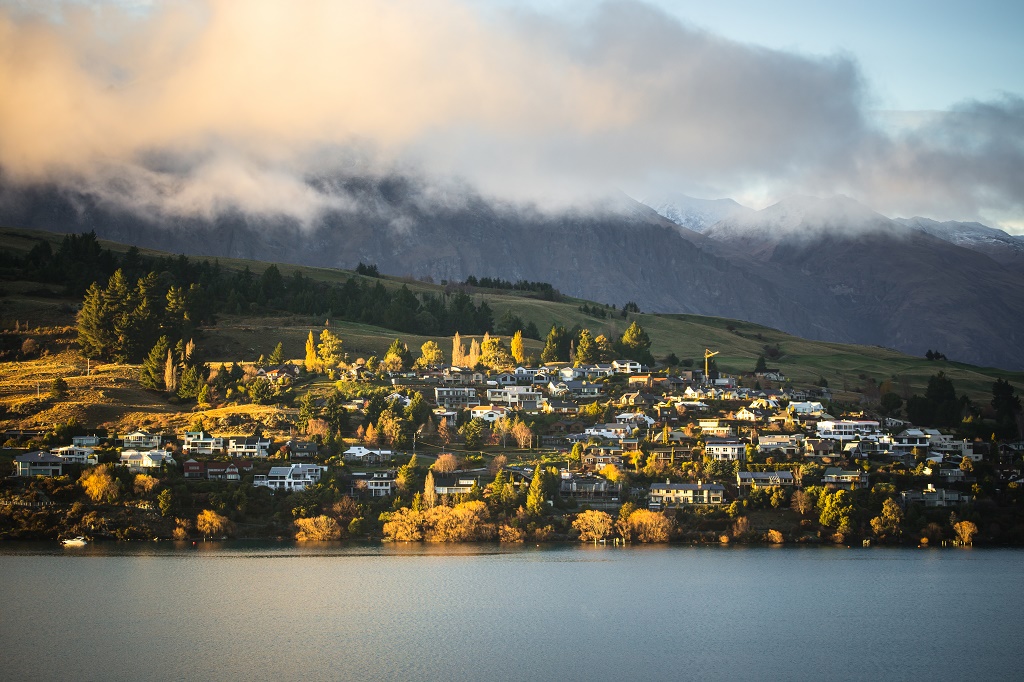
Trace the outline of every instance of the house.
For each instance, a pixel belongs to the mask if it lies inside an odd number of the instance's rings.
[[[735,413],[735,419],[739,421],[754,422],[759,422],[765,419],[766,413],[760,409],[747,407],[743,407]]]
[[[352,446],[345,451],[342,455],[345,462],[357,463],[363,466],[369,466],[391,461],[393,454],[392,450],[373,449],[369,449],[363,446]]]
[[[480,419],[490,424],[508,416],[510,412],[509,408],[503,406],[482,405],[471,408],[470,413],[472,419]]]
[[[435,491],[438,495],[449,494],[465,494],[470,492],[474,485],[481,489],[490,482],[489,475],[485,469],[446,473],[433,472]]]
[[[153,434],[141,430],[137,430],[120,437],[123,447],[127,449],[139,450],[156,449],[160,447],[161,443],[161,436],[157,434]]]
[[[619,424],[628,425],[635,428],[636,427],[648,428],[654,424],[655,420],[641,412],[625,412],[615,416],[615,423]]]
[[[439,407],[432,410],[433,419],[438,424],[447,419],[447,425],[453,427],[458,424],[459,416],[459,411],[451,410],[441,407]]]
[[[710,438],[706,440],[705,449],[705,455],[710,457],[717,461],[745,461],[746,455],[746,444],[741,441],[734,439]]]
[[[840,420],[827,420],[819,421],[817,425],[817,435],[821,438],[826,438],[843,442],[856,439],[863,439],[869,437],[877,437],[881,435],[879,422],[872,420],[855,420],[844,419]]]
[[[515,373],[509,372],[502,372],[490,377],[490,380],[495,382],[499,386],[515,386],[518,382],[519,378]]]
[[[595,436],[606,439],[616,440],[630,436],[632,433],[632,427],[625,424],[597,424],[585,428],[584,434],[590,436]]]
[[[787,409],[791,414],[811,416],[812,415],[821,415],[824,411],[824,407],[821,402],[802,401],[798,402],[790,402]]]
[[[560,368],[557,372],[557,378],[563,381],[571,381],[584,379],[585,374],[581,368],[570,366]]]
[[[633,361],[620,361],[616,360],[611,363],[613,370],[616,374],[632,374],[642,372],[643,370],[641,363]]]
[[[127,449],[121,452],[120,457],[119,464],[123,466],[127,466],[131,471],[136,472],[147,470],[159,469],[165,464],[173,465],[176,463],[170,453],[160,450],[155,449],[144,452]]]
[[[227,450],[227,454],[233,456],[241,456],[255,458],[264,458],[268,457],[272,439],[257,435],[246,437],[235,437],[230,439]]]
[[[971,502],[972,496],[958,491],[938,488],[929,483],[926,490],[901,491],[901,502],[904,507],[910,504],[922,504],[926,507],[956,507]]]
[[[356,472],[352,474],[350,494],[356,495],[365,494],[371,497],[386,497],[392,495],[397,486],[396,480],[397,476],[396,470],[391,469],[386,470],[367,472]]]
[[[97,463],[97,458],[93,454],[94,448],[71,445],[57,448],[51,449],[50,454],[60,457],[66,464],[73,464],[88,465]]]
[[[183,463],[183,478],[193,480],[206,479],[206,464],[190,458]]]
[[[636,388],[659,389],[664,390],[669,387],[669,378],[666,376],[659,376],[648,373],[640,373],[638,374],[631,374],[628,378],[627,385],[631,388]]]
[[[792,471],[786,470],[772,471],[755,472],[743,471],[737,472],[737,484],[740,491],[754,487],[787,486],[790,487],[795,486],[796,480]]]
[[[452,366],[446,369],[442,378],[444,384],[452,386],[466,386],[474,384],[483,384],[485,379],[483,373]]]
[[[393,392],[385,397],[385,402],[390,405],[395,403],[399,404],[403,408],[408,407],[412,401],[411,398],[401,393]]]
[[[825,486],[846,490],[864,489],[869,487],[868,475],[865,471],[853,470],[844,471],[837,467],[830,467],[825,470],[822,482]]]
[[[222,480],[232,482],[237,482],[241,480],[241,475],[243,471],[250,471],[252,467],[251,461],[243,462],[238,461],[226,462],[219,461],[205,463],[205,470],[206,478],[210,480]]]
[[[564,497],[580,500],[609,499],[616,502],[620,496],[622,487],[620,483],[614,483],[603,477],[591,474],[582,474],[574,472],[562,471],[559,490]]]
[[[475,388],[469,387],[435,387],[435,401],[438,406],[448,409],[465,409],[471,407],[480,405],[480,400],[477,396],[477,392]]]
[[[924,469],[923,474],[930,476],[938,476],[945,484],[956,483],[963,483],[966,477],[965,472],[958,467],[948,467],[932,466]]]
[[[516,409],[527,411],[537,411],[544,405],[544,397],[542,393],[531,386],[516,386],[488,389],[486,395],[488,401],[494,405],[504,405]]]
[[[804,436],[803,434],[783,435],[773,435],[760,435],[758,438],[758,452],[762,454],[780,452],[787,456],[796,456],[802,453]]]
[[[725,487],[719,484],[705,484],[701,482],[694,484],[675,484],[667,483],[651,483],[648,492],[648,505],[649,509],[656,511],[681,507],[686,505],[703,504],[723,504],[725,497]]]
[[[97,447],[100,443],[100,437],[94,434],[95,435],[79,436],[72,436],[72,444],[77,447]]]
[[[224,439],[220,437],[215,437],[204,431],[194,432],[188,431],[183,434],[183,442],[182,453],[192,455],[211,455],[223,452],[224,446]]]
[[[64,460],[60,457],[44,451],[36,451],[19,455],[14,458],[15,475],[19,477],[27,477],[40,476],[47,477],[62,476]]]
[[[286,452],[290,459],[318,457],[319,452],[319,447],[315,442],[307,441],[300,441],[291,439],[282,446],[282,451]]]
[[[557,400],[552,399],[545,402],[544,408],[546,412],[560,414],[575,415],[579,413],[579,406],[575,403],[569,401]]]
[[[257,370],[257,376],[266,378],[267,380],[276,385],[283,384],[293,381],[299,377],[300,371],[297,365],[289,364],[285,364],[271,369],[261,368]]]
[[[618,404],[625,407],[629,407],[650,408],[662,401],[660,397],[649,393],[639,392],[628,392],[623,394],[619,399]]]
[[[623,463],[623,450],[620,446],[610,445],[603,446],[594,446],[587,449],[582,456],[582,462],[584,466],[598,470],[610,464],[620,468]]]
[[[272,467],[267,475],[254,475],[254,487],[267,487],[273,490],[301,491],[317,483],[326,469],[326,466],[321,465],[301,463],[287,466]]]
[[[835,453],[835,442],[829,439],[817,438],[804,438],[804,452],[806,456],[815,458],[830,457]]]
[[[602,389],[600,385],[582,381],[550,381],[547,387],[549,394],[554,397],[563,398],[569,397],[577,399],[596,398],[601,395]]]

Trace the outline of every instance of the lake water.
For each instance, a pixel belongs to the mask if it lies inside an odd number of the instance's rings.
[[[67,549],[39,544],[0,544],[0,572],[3,576],[0,678],[7,680],[407,680],[910,679],[975,680],[1022,679],[1020,651],[1024,633],[1024,550],[649,547],[425,545],[306,546],[234,542],[202,544],[196,552],[169,544],[116,544]]]

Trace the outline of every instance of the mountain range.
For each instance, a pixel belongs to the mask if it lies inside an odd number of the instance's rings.
[[[246,258],[350,269],[360,262],[376,264],[383,273],[458,282],[470,275],[550,282],[565,294],[620,305],[633,300],[646,312],[704,314],[753,321],[809,338],[892,347],[917,356],[932,348],[955,360],[1012,369],[1024,369],[1024,241],[978,223],[938,223],[921,218],[891,220],[848,198],[797,197],[756,212],[731,200],[696,200],[680,195],[649,200],[652,206],[621,195],[580,208],[550,210],[489,200],[468,190],[453,196],[435,191],[414,177],[335,178],[330,185],[346,195],[348,208],[325,211],[310,225],[282,216],[252,215],[228,209],[213,217],[178,217],[128,208],[56,185],[17,186],[5,183],[0,190],[0,220],[4,225],[67,232],[94,230],[102,238],[186,254]]]

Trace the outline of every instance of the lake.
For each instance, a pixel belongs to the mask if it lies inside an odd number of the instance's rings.
[[[5,585],[0,622],[0,677],[10,680],[237,680],[385,680],[884,679],[1021,679],[1019,650],[1024,633],[1023,550],[743,547],[642,547],[450,545],[298,545],[238,541],[202,544],[195,551],[170,543],[93,545],[72,550],[39,543],[0,544],[0,565]]]

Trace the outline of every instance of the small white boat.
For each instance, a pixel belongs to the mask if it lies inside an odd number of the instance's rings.
[[[82,536],[78,536],[73,538],[63,540],[61,543],[64,546],[83,546],[87,544],[86,538]]]

